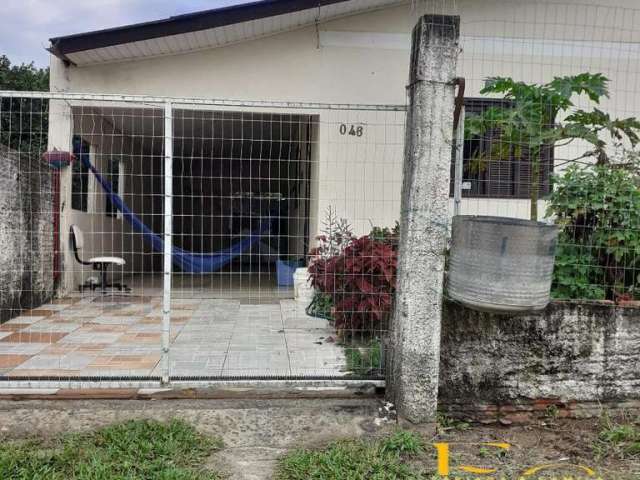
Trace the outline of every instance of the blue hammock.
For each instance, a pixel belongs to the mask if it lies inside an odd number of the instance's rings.
[[[227,248],[217,252],[207,253],[195,253],[187,251],[173,245],[171,249],[173,263],[183,271],[190,273],[208,273],[217,271],[248,250],[259,241],[261,237],[269,231],[271,224],[270,220],[266,220],[261,223],[259,231],[250,233],[238,242]],[[138,218],[118,195],[113,192],[110,182],[103,177],[90,162],[87,155],[80,155],[82,163],[93,173],[113,205],[121,212],[123,216],[136,232],[142,233],[143,237],[152,247],[156,252],[164,252],[164,242],[161,236],[155,233]]]

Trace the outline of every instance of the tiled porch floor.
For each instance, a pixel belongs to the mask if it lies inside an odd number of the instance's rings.
[[[172,376],[336,376],[345,375],[345,360],[343,349],[332,341],[336,334],[327,321],[305,315],[304,306],[290,299],[275,298],[267,303],[248,304],[238,300],[202,298],[195,299],[175,298],[172,302],[170,365]],[[71,377],[160,376],[161,319],[161,296],[132,296],[112,297],[87,296],[61,299],[24,313],[0,326],[0,375],[11,377]]]

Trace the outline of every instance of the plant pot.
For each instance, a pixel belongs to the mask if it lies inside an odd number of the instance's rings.
[[[544,309],[549,302],[557,237],[557,227],[540,222],[504,217],[476,216],[455,216],[453,220],[447,291],[450,298],[472,309],[495,313],[521,312]]]
[[[308,269],[302,267],[296,269],[293,275],[294,291],[294,296],[295,300],[303,303],[310,304],[313,299],[314,293],[314,289],[311,285],[309,277]]]

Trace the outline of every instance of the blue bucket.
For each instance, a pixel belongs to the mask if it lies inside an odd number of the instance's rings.
[[[300,261],[285,261],[278,259],[276,262],[277,284],[279,286],[284,286],[289,287],[294,285],[294,273],[296,269],[300,266]]]

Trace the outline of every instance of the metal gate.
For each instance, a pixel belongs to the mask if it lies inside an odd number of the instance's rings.
[[[383,380],[386,336],[393,298],[404,137],[405,106],[256,102],[136,96],[25,92],[1,92],[0,154],[5,168],[0,238],[3,281],[1,286],[0,379],[11,384],[66,385],[116,384],[128,385],[252,379],[347,380]]]

